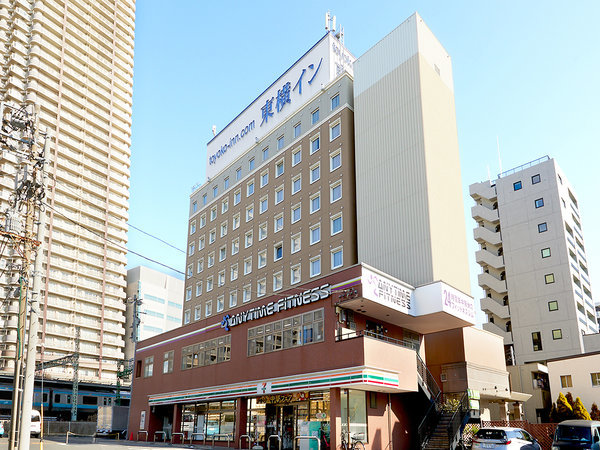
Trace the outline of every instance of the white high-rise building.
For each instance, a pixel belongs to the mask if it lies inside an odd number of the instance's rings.
[[[487,330],[503,336],[508,364],[521,364],[592,351],[593,339],[585,337],[599,332],[590,282],[578,201],[574,190],[553,158],[544,157],[503,173],[495,180],[472,184],[469,192],[476,204],[472,209],[472,216],[478,224],[474,231],[474,238],[481,245],[475,256],[483,270],[477,279],[485,294],[480,305],[489,320],[482,326]]]
[[[46,204],[47,226],[44,260],[41,334],[44,360],[54,359],[74,352],[76,328],[80,328],[80,379],[105,382],[115,380],[116,365],[111,361],[124,356],[127,221],[128,213],[135,4],[135,0],[0,0],[0,50],[2,54],[0,78],[0,100],[40,106],[39,127],[47,130],[52,139],[48,151]],[[2,270],[3,301],[0,311],[0,373],[12,374],[16,335],[16,300],[7,295],[11,281],[10,270],[4,270],[11,255],[4,251],[0,263]],[[4,151],[0,173],[0,210],[6,211],[19,162]],[[70,368],[55,368],[53,375],[69,377]]]

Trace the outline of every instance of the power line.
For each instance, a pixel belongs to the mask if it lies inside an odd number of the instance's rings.
[[[126,252],[131,253],[144,259],[148,261],[159,265],[174,271],[183,275],[185,275],[185,273],[179,270],[158,261],[145,256],[126,247],[107,238],[101,234],[85,226],[79,222],[72,219],[65,214],[57,210],[52,206],[45,202],[44,203],[46,206],[56,213],[62,216],[74,224],[84,229],[98,237],[112,244]]]

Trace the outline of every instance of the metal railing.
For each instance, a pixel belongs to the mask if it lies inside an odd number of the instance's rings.
[[[296,436],[294,439],[294,450],[298,448],[296,443],[300,440],[315,440],[317,443],[317,450],[321,450],[321,443],[319,438],[315,436]]]
[[[189,434],[189,443],[192,444],[193,438],[195,436],[202,436],[203,444],[204,446],[206,443],[206,437],[204,433],[200,432],[193,432]],[[199,438],[198,440],[200,440]]]
[[[248,443],[248,450],[250,450],[251,440],[251,436],[247,434],[243,434],[245,435],[241,435],[239,439],[239,445],[240,449],[243,449],[242,442],[243,439],[246,438]]]
[[[441,390],[432,401],[431,405],[418,427],[418,437],[422,450],[426,445],[439,420],[442,408],[443,400],[443,396]]]
[[[430,400],[437,398],[441,391],[441,389],[437,383],[434,376],[431,373],[422,359],[418,353],[416,354],[417,362],[417,370],[418,374],[424,382],[425,386],[429,391],[430,395]]]
[[[335,339],[337,343],[338,342],[356,338],[364,337],[368,337],[383,341],[388,343],[406,348],[417,351],[418,350],[417,346],[414,342],[392,338],[387,336],[370,331],[366,330],[358,330],[356,331],[349,332],[342,334],[338,334]]]
[[[225,434],[215,434],[211,435],[212,439],[211,446],[214,447],[215,438],[218,437],[227,437],[227,446],[230,447],[230,442],[234,441],[233,440],[233,434],[227,433],[223,433]]]
[[[452,415],[449,423],[447,428],[448,434],[448,441],[451,447],[451,448],[455,448],[456,441],[460,440],[460,430],[462,426],[464,418],[469,410],[469,400],[468,393],[469,392],[465,391],[462,396]]]
[[[278,435],[270,435],[267,440],[267,450],[270,450],[270,443],[272,438],[276,438],[278,441],[278,450],[281,450],[282,448],[282,441],[280,436]]]
[[[148,439],[148,431],[144,430],[139,430],[137,434],[137,439],[139,442],[140,438],[140,433],[144,433],[145,435],[145,440],[147,443]]]
[[[501,178],[515,173],[550,159],[548,155],[536,159],[529,162],[508,170],[498,174],[498,178]]]

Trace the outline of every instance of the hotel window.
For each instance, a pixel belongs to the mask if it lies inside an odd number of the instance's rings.
[[[209,292],[213,290],[213,277],[211,276],[209,276],[206,281],[206,292]]]
[[[203,271],[204,259],[202,258],[197,261],[197,273],[201,273]]]
[[[332,110],[336,109],[339,105],[340,100],[339,95],[340,94],[337,94],[331,98],[331,110]]]
[[[239,181],[241,178],[241,173],[242,175],[241,168],[237,168],[236,171],[236,181]]]
[[[330,172],[334,171],[335,170],[341,166],[341,150],[339,150],[329,155],[331,156],[330,157]]]
[[[266,293],[266,280],[264,277],[263,279],[259,279],[257,283],[257,297],[260,297],[265,295]]]
[[[234,205],[236,205],[240,203],[241,199],[241,190],[239,189],[234,192]]]
[[[294,223],[298,222],[301,218],[301,206],[300,204],[296,204],[298,205],[293,206],[291,212],[291,222]]]
[[[310,197],[310,212],[311,214],[316,212],[320,210],[320,193],[317,193]]]
[[[301,190],[301,175],[298,175],[292,179],[292,195],[295,194]]]
[[[342,197],[342,184],[341,180],[331,185],[330,186],[330,202],[332,203],[338,200]]]
[[[231,265],[230,270],[230,281],[233,281],[237,279],[238,277],[238,263]]]
[[[204,214],[203,213],[200,217],[200,228],[203,228],[206,224],[206,215]]]
[[[204,207],[207,203],[207,194],[205,194],[207,193],[203,194],[202,199],[203,205]]]
[[[301,233],[297,234],[292,236],[291,239],[291,253],[295,253],[301,250]]]
[[[284,146],[284,136],[280,136],[277,140],[277,149],[278,151],[282,149]]]
[[[239,238],[237,238],[233,240],[231,246],[231,254],[234,255],[238,253],[239,251]]]
[[[184,315],[184,324],[189,324],[191,320],[191,312],[188,308],[188,310],[185,310]]]
[[[281,176],[284,172],[284,160],[282,159],[276,163],[275,171],[276,170],[275,176],[277,177]]]
[[[214,252],[210,252],[208,256],[208,261],[207,265],[209,268],[213,266],[215,261],[215,254]]]
[[[190,225],[190,235],[195,233],[196,231],[196,223],[194,220]]]
[[[261,188],[267,185],[269,180],[269,175],[268,171],[266,171],[262,173],[260,179],[260,186]]]
[[[299,137],[301,133],[301,124],[299,123],[294,126],[293,134],[295,139],[296,138]]]
[[[341,232],[343,228],[343,224],[342,213],[340,213],[336,215],[331,217],[330,222],[331,220],[331,234],[332,236],[336,234]]]
[[[545,284],[551,284],[555,282],[554,274],[552,273],[550,274],[546,274],[545,277]]]
[[[321,258],[319,255],[318,257],[312,258],[310,261],[310,277],[313,277],[321,274]]]
[[[330,141],[332,141],[339,137],[341,133],[341,124],[339,121],[330,126]]]
[[[200,305],[196,305],[194,309],[194,320],[197,321],[201,319],[201,307]]]
[[[154,358],[155,357],[151,356],[150,357],[146,357],[144,361],[144,377],[151,377],[153,374],[153,364]]]
[[[592,386],[600,386],[600,372],[596,372],[598,373],[591,373],[591,378]],[[568,387],[573,387],[571,386],[570,386]]]
[[[518,181],[513,183],[513,190],[516,191],[521,190],[522,188],[522,182],[520,181]]]
[[[551,256],[551,252],[550,248],[545,248],[541,249],[541,256],[542,258],[546,258]]]
[[[186,274],[187,272],[187,278],[191,278],[193,275],[193,269],[192,265],[189,265],[187,268]]]
[[[188,252],[189,256],[192,256],[194,254],[195,250],[195,243],[191,243],[189,246],[189,248]]]
[[[317,109],[311,113],[311,123],[312,125],[316,124],[319,120],[319,109]]]
[[[226,259],[226,246],[222,246],[219,251],[219,261],[221,262]]]
[[[535,174],[537,175],[532,176],[531,181],[532,179],[532,184],[535,184],[540,183],[541,179],[540,174]]]
[[[283,280],[283,276],[282,272],[278,272],[273,275],[273,291],[281,290],[282,288]]]
[[[556,311],[559,309],[558,306],[558,302],[555,300],[548,302],[548,310],[551,311]]]
[[[321,231],[320,224],[311,227],[310,230],[310,245],[320,242],[321,238]]]
[[[535,208],[539,208],[544,206],[544,202],[543,198],[540,198],[535,200]]]
[[[229,307],[235,307],[237,304],[237,291],[235,290],[236,291],[231,291],[229,295]]]
[[[250,274],[252,270],[252,261],[251,257],[249,257],[244,260],[244,275]]]
[[[245,303],[251,301],[251,285],[245,285],[243,288],[243,293],[242,297],[243,303]]]
[[[536,332],[532,332],[532,339],[533,351],[541,351],[542,349],[542,345],[541,332],[537,331]]]
[[[215,242],[216,238],[216,229],[213,228],[209,233],[209,244],[211,244]]]
[[[275,204],[278,204],[283,201],[284,197],[284,190],[283,186],[282,186],[275,190]]]
[[[227,190],[229,187],[229,177],[228,177],[224,179],[224,190]]]
[[[262,214],[267,211],[268,207],[268,197],[266,196],[262,198],[261,197],[259,204],[259,213]]]
[[[567,388],[572,387],[572,380],[571,375],[562,375],[560,376],[561,386],[563,388]]]
[[[274,261],[280,260],[282,258],[283,254],[283,246],[281,242],[274,245]]]
[[[211,208],[210,213],[210,220],[211,222],[215,220],[217,216],[217,207],[215,206]]]
[[[265,239],[267,236],[267,223],[265,222],[261,224],[260,223],[258,231],[259,233],[259,241]]]
[[[221,225],[220,230],[220,236],[223,237],[226,235],[227,235],[228,226],[227,222],[223,222]]]
[[[232,219],[232,229],[234,230],[240,227],[240,214],[238,213],[234,215]]]
[[[214,186],[213,189],[213,198],[216,198],[218,195],[218,186]]]
[[[266,266],[267,260],[267,251],[265,250],[263,250],[258,253],[258,268],[262,268]]]
[[[538,224],[538,231],[539,233],[546,232],[548,228],[547,227],[547,223],[545,222]]]
[[[255,188],[254,180],[252,180],[247,183],[247,197],[251,196],[254,192]]]
[[[252,246],[253,242],[253,231],[251,230],[245,234],[245,248]]]
[[[226,213],[228,210],[228,199],[224,199],[226,200],[223,200],[221,205],[222,207],[222,213]]]
[[[269,148],[267,147],[262,150],[262,160],[265,161],[268,159],[269,155]]]
[[[312,139],[311,138],[310,147],[310,154],[313,154],[320,149],[320,137],[318,134],[318,136]]]
[[[284,220],[283,216],[283,212],[282,214],[280,214],[274,218],[274,231],[277,232],[283,229]]]
[[[193,288],[189,287],[187,289],[186,287],[186,292],[185,299],[186,301],[190,301],[192,297],[192,289]]]
[[[222,287],[225,283],[225,271],[223,270],[218,273],[218,287]]]
[[[253,158],[252,157],[249,161],[249,171],[250,171],[254,170],[255,166],[255,159]]]
[[[292,154],[292,166],[294,166],[300,163],[302,159],[301,148],[297,148]]]
[[[203,236],[202,235],[199,239],[198,249],[200,250],[204,249],[205,245],[205,237]]]
[[[222,295],[217,298],[217,312],[220,312],[224,310],[224,295],[223,297]]]
[[[557,340],[562,339],[562,330],[560,329],[553,329],[552,332],[553,340]]]
[[[331,251],[331,269],[335,269],[343,266],[343,250],[342,248],[338,248]]]
[[[205,317],[208,317],[212,315],[212,300],[210,300],[206,302],[205,307]]]
[[[300,263],[296,265],[291,267],[290,274],[290,283],[293,284],[299,283],[301,280],[301,268]]]
[[[252,220],[254,215],[254,207],[255,206],[251,205],[246,208],[246,222],[248,222]]]
[[[197,203],[195,200],[192,205],[192,212],[196,212],[197,210]]]
[[[320,178],[320,165],[318,162],[317,164],[311,167],[310,170],[310,182],[311,184],[319,180]]]
[[[196,297],[200,296],[202,293],[202,283],[201,281],[196,283]]]

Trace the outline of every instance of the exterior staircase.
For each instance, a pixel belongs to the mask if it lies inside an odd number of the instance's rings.
[[[453,412],[447,412],[441,414],[438,422],[435,428],[427,442],[426,446],[423,448],[426,450],[446,450],[450,449],[450,446],[448,432],[448,427],[452,419]]]

